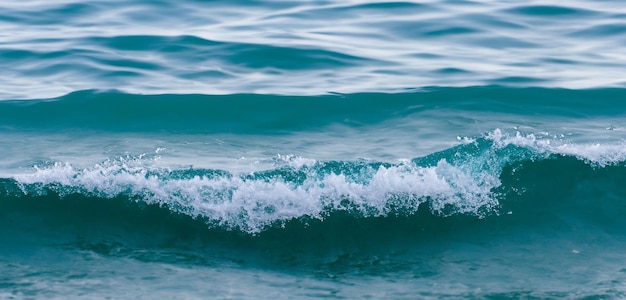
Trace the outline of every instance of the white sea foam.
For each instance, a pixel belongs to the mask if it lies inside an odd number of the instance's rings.
[[[490,196],[490,190],[496,182],[489,173],[477,176],[455,167],[442,160],[434,167],[420,167],[408,162],[392,166],[366,167],[367,171],[357,175],[340,172],[321,172],[320,165],[298,164],[292,170],[307,173],[303,183],[285,180],[282,175],[256,178],[243,175],[197,176],[189,178],[177,178],[170,175],[170,170],[149,171],[139,158],[109,161],[84,169],[78,169],[68,164],[59,163],[45,168],[36,168],[34,173],[15,176],[26,193],[42,193],[44,186],[55,190],[63,195],[69,193],[82,193],[104,197],[123,195],[138,197],[143,201],[165,205],[179,212],[206,218],[211,222],[224,226],[241,228],[250,232],[258,232],[268,225],[301,217],[324,218],[330,210],[349,210],[364,216],[385,215],[395,208],[410,213],[416,211],[419,205],[429,199],[434,210],[442,214],[446,208],[461,213],[477,213],[480,207],[497,205],[497,201]]]
[[[513,134],[507,133],[497,129],[487,134],[487,139],[494,141],[494,146],[502,148],[511,145],[528,148],[539,154],[558,154],[572,156],[597,165],[603,166],[622,162],[626,162],[626,142],[620,140],[613,143],[576,143],[570,142],[564,139],[565,135],[554,135],[552,136],[548,133],[543,133],[539,136],[531,133],[527,134],[523,134],[518,131]]]
[[[285,164],[291,167],[298,168],[300,168],[304,166],[312,166],[317,162],[315,159],[305,158],[299,156],[293,155],[284,155],[278,154],[276,157],[275,162],[280,165],[281,164]]]

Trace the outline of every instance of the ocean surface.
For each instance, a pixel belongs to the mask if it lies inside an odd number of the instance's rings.
[[[605,299],[626,298],[626,7],[623,1],[409,1],[321,0],[149,1],[145,0],[75,1],[8,0],[0,2],[0,299],[444,299]]]

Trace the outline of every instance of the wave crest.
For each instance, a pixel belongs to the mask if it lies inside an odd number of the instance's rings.
[[[532,134],[507,134],[498,129],[485,136],[427,156],[394,164],[362,160],[352,161],[318,161],[292,156],[278,156],[275,168],[251,173],[234,174],[225,170],[202,169],[167,169],[150,167],[148,157],[124,157],[110,160],[85,168],[77,168],[64,162],[42,167],[36,167],[33,173],[16,175],[15,179],[25,194],[41,195],[51,191],[63,197],[75,193],[106,198],[125,197],[150,204],[165,206],[175,212],[207,220],[210,226],[223,227],[257,234],[269,227],[296,219],[323,219],[340,210],[359,217],[377,217],[391,215],[413,215],[425,203],[435,215],[446,216],[457,214],[473,215],[480,218],[499,213],[501,202],[508,192],[502,185],[503,171],[522,167],[530,162],[568,156],[600,167],[623,164],[626,147],[622,145],[577,145],[538,137]]]

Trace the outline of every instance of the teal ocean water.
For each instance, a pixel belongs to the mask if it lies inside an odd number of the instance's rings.
[[[620,1],[521,2],[429,1],[141,1],[49,1],[28,0],[0,3],[0,298],[7,299],[300,299],[323,298],[370,299],[542,299],[546,298],[603,299],[626,298],[626,52],[626,10]]]

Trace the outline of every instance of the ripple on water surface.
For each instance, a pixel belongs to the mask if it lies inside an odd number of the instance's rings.
[[[590,1],[527,3],[482,3],[467,1],[414,2],[358,1],[181,1],[174,3],[136,1],[94,1],[87,3],[72,1],[50,3],[32,0],[0,5],[0,60],[4,68],[0,78],[6,84],[0,95],[3,99],[54,97],[71,91],[89,89],[116,89],[137,93],[192,93],[215,94],[248,93],[297,94],[322,94],[330,92],[398,91],[402,89],[436,85],[443,86],[462,86],[491,84],[549,86],[576,88],[624,85],[626,31],[623,22],[626,10],[609,1]]]

